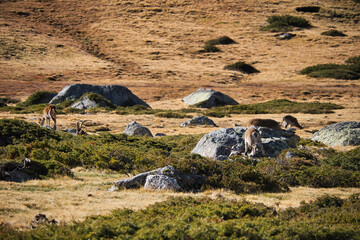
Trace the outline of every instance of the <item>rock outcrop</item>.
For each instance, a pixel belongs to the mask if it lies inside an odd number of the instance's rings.
[[[315,141],[321,142],[329,146],[337,146],[360,145],[360,122],[354,121],[347,121],[349,122],[344,122],[333,124],[323,128],[320,130],[314,133],[311,139]]]
[[[127,88],[123,86],[119,85],[104,85],[102,86],[86,84],[75,84],[71,85],[66,85],[56,96],[51,99],[50,104],[57,104],[62,102],[68,99],[75,100],[80,98],[84,94],[90,92],[96,93],[101,95],[107,99],[112,103],[118,106],[124,106],[143,105],[149,107],[151,107],[135,95]]]
[[[153,137],[153,135],[150,130],[146,127],[136,122],[137,121],[132,121],[125,129],[123,133],[130,136],[146,136]]]
[[[185,97],[183,99],[184,102],[190,105],[203,108],[208,108],[220,106],[231,105],[235,105],[239,103],[235,101],[235,100],[228,96],[220,92],[212,90],[213,89],[206,89],[200,88],[200,89]]]
[[[217,126],[212,120],[205,116],[197,116],[190,120],[186,121],[181,124],[181,127],[191,126],[198,125],[207,125],[217,127]]]
[[[144,187],[153,189],[158,190],[162,189],[162,190],[185,191],[198,191],[204,183],[205,181],[204,177],[199,175],[193,174],[189,174],[183,173],[177,170],[173,167],[169,165],[163,168],[161,168],[151,171],[139,174],[133,177],[128,179],[124,179],[114,182],[114,185],[108,191],[114,191],[120,189],[128,189]]]
[[[244,152],[245,148],[243,136],[247,128],[245,127],[237,127],[235,128],[224,128],[216,130],[203,136],[192,151],[191,153],[202,155],[200,156],[211,158],[215,160],[223,160],[227,159],[230,155],[240,154]],[[264,127],[256,127],[259,131],[261,135],[262,141],[267,157],[274,157],[278,156],[283,149],[291,148],[296,147],[296,144],[301,138],[291,131],[281,130],[276,130]]]

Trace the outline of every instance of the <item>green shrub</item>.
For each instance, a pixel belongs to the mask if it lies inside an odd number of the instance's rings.
[[[224,45],[235,44],[236,42],[232,39],[231,38],[226,36],[223,36],[216,39],[213,39],[206,42],[206,45]]]
[[[36,140],[47,140],[51,139],[60,140],[60,136],[55,131],[41,127],[38,125],[33,123],[29,123],[25,121],[13,119],[0,119],[0,137],[4,142],[0,144],[0,146],[3,145],[22,143],[30,143]]]
[[[212,108],[204,112],[204,115],[208,116],[219,117],[229,116],[232,114],[256,114],[279,113],[309,113],[313,114],[330,113],[335,109],[343,109],[342,106],[330,103],[323,103],[315,102],[309,103],[299,102],[295,102],[284,99],[277,99],[265,102],[253,104],[243,105],[236,105]]]
[[[230,70],[239,71],[243,73],[250,74],[255,73],[259,73],[259,71],[257,69],[250,65],[240,61],[233,64],[227,65],[224,68],[224,70]]]
[[[19,106],[27,107],[33,105],[40,104],[49,103],[52,98],[57,94],[56,92],[42,91],[37,91],[39,92],[35,92],[35,93],[28,97],[26,101],[19,103]]]
[[[280,16],[272,16],[267,19],[267,21],[269,25],[262,27],[262,30],[279,32],[280,31],[288,31],[292,30],[292,27],[307,28],[311,27],[311,25],[309,21],[301,17],[297,17],[289,15],[282,15]]]
[[[200,51],[202,52],[209,53],[220,52],[221,50],[219,48],[212,44],[207,44],[205,45],[203,50]]]
[[[320,11],[320,7],[318,6],[305,6],[303,7],[297,7],[295,10],[299,12],[306,12],[315,13]]]
[[[354,56],[356,57],[351,57],[346,60],[345,63],[352,64],[360,65],[360,56]]]
[[[360,79],[360,65],[352,64],[354,65],[338,64],[321,64],[313,66],[307,67],[300,71],[300,74],[305,74],[312,77],[319,78],[324,77],[329,78],[340,79],[353,80]]]
[[[322,32],[321,35],[336,37],[337,36],[342,37],[347,36],[347,35],[340,31],[336,30],[332,29],[334,30],[330,30]]]
[[[345,152],[338,153],[331,156],[324,160],[327,163],[332,166],[335,166],[348,170],[360,171],[360,147],[359,147],[352,150]]]
[[[156,203],[144,209],[135,211],[128,209],[119,209],[106,216],[90,216],[82,222],[75,222],[58,225],[50,225],[30,230],[20,231],[5,224],[0,224],[0,239],[7,239],[120,239],[282,239],[286,240],[295,239],[359,239],[360,232],[357,221],[360,217],[360,202],[359,197],[355,195],[343,200],[335,196],[326,195],[308,203],[302,203],[300,207],[277,210],[272,207],[268,207],[262,204],[239,201],[220,199],[213,200],[209,198],[172,197],[165,201]]]
[[[168,112],[161,112],[155,113],[155,116],[159,117],[168,118],[191,118],[194,116],[183,113],[171,111],[166,111]]]

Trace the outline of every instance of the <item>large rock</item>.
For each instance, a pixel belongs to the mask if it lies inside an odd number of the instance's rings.
[[[125,129],[123,133],[130,136],[146,136],[153,137],[153,135],[149,129],[144,126],[140,124],[135,121],[132,121]]]
[[[193,105],[199,107],[206,108],[217,107],[215,106],[235,105],[239,103],[235,101],[235,100],[228,96],[220,92],[212,90],[213,89],[206,89],[200,88],[200,89],[185,97],[183,99],[184,102],[190,105]]]
[[[80,100],[71,105],[72,108],[80,109],[84,109],[85,110],[90,108],[94,108],[98,106],[98,103],[96,101],[89,99],[89,97],[87,96],[85,96]]]
[[[356,145],[360,145],[360,122],[354,121],[349,121],[347,122],[343,122],[330,125],[321,129],[313,134],[312,140],[321,142],[329,146],[341,146]]]
[[[164,190],[180,191],[182,189],[181,188],[175,178],[164,175],[148,175],[145,182],[144,187],[145,189]]]
[[[63,88],[50,102],[52,104],[57,104],[69,99],[75,100],[80,98],[84,93],[91,92],[96,93],[101,95],[107,99],[112,103],[119,106],[124,106],[143,105],[149,107],[151,107],[135,95],[127,88],[123,86],[119,85],[104,85],[102,86],[86,84],[74,84],[72,85],[68,85]]]
[[[244,144],[243,135],[246,130],[245,128],[236,128],[236,130],[232,128],[222,128],[204,135],[199,141],[191,153],[199,154],[199,155],[217,160],[222,160],[227,159],[231,152],[232,147],[238,145],[240,149],[244,149]]]
[[[204,183],[205,181],[204,177],[194,174],[189,174],[183,173],[177,170],[173,167],[169,165],[163,168],[161,168],[151,171],[139,174],[133,177],[128,179],[124,179],[114,182],[114,186],[109,189],[109,191],[113,191],[119,189],[139,188],[146,185],[148,187],[156,189],[180,190],[191,191],[198,191]],[[165,188],[166,185],[170,188]],[[163,176],[161,177],[154,177],[156,176]],[[176,182],[177,183],[179,187],[176,186]]]
[[[200,140],[192,151],[192,153],[198,154],[204,157],[211,158],[215,160],[223,160],[227,159],[231,155],[243,153],[245,149],[244,141],[243,136],[247,128],[243,127],[237,127],[235,128],[223,128],[204,135]],[[296,144],[301,138],[291,131],[281,130],[276,130],[264,127],[256,127],[259,131],[261,135],[262,141],[267,157],[274,157],[278,156],[283,149],[289,148],[296,147]]]
[[[208,125],[212,126],[217,127],[217,126],[212,120],[205,116],[197,116],[190,120],[186,121],[181,124],[181,127],[185,127],[191,125]]]

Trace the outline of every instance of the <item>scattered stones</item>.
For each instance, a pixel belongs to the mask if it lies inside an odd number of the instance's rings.
[[[184,122],[179,126],[184,127],[191,125],[208,125],[212,126],[217,127],[217,126],[212,120],[205,116],[197,116],[190,120]]]
[[[350,121],[346,122],[336,123],[323,128],[320,130],[314,133],[311,139],[314,141],[318,141],[323,143],[329,146],[345,146],[354,145],[352,146],[360,145],[360,122],[354,121]]]
[[[140,124],[135,121],[132,121],[125,129],[123,133],[130,136],[146,136],[153,137],[153,136],[150,130],[146,127]]]
[[[193,93],[183,98],[183,101],[188,104],[194,106],[204,108],[208,108],[220,106],[231,105],[235,105],[239,103],[235,101],[235,100],[228,96],[220,92],[212,90],[213,89],[205,89],[201,88],[199,89]]]

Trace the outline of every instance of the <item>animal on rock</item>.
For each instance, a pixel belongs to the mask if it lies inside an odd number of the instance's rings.
[[[303,129],[304,125],[300,125],[297,119],[294,117],[290,115],[287,115],[282,118],[281,125],[283,125],[285,129],[290,128],[292,127],[290,126],[298,127],[296,128]]]
[[[87,133],[83,130],[82,129],[82,125],[88,120],[79,120],[78,122],[77,120],[76,127],[76,135],[87,135]]]
[[[265,119],[255,118],[248,121],[246,126],[248,127],[253,126],[265,127],[273,129],[280,130],[281,128],[280,124],[276,121],[272,119]]]
[[[250,148],[251,150],[251,152],[249,156],[254,156],[256,153],[257,148],[261,148],[259,149],[261,150],[263,155],[265,156],[265,151],[261,140],[261,136],[259,130],[252,126],[246,130],[244,137],[245,139],[245,150],[244,154],[245,156]]]
[[[45,119],[48,127],[49,126],[50,128],[50,120],[52,119],[54,123],[54,125],[53,129],[56,130],[56,106],[51,104],[44,108],[43,113],[43,114],[42,118],[39,119],[39,123],[42,127],[44,125]]]

